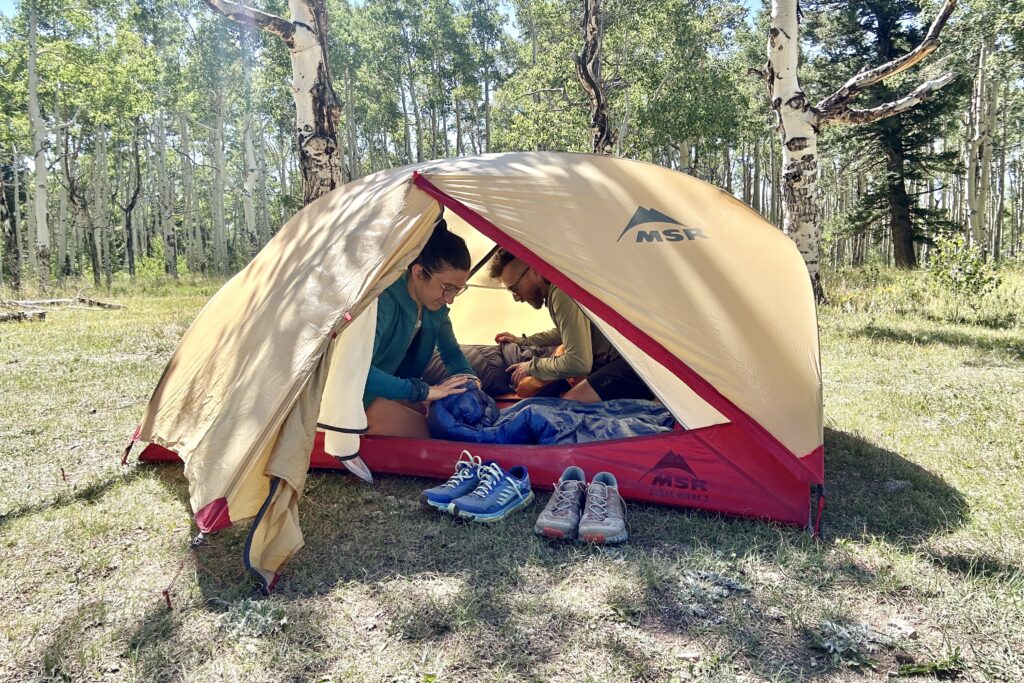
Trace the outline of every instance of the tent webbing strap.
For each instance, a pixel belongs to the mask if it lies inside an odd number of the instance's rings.
[[[490,260],[500,247],[497,243],[471,270],[469,277],[472,278],[477,272],[483,268],[486,263]]]

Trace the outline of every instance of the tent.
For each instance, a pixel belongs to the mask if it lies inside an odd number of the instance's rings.
[[[495,243],[506,247],[579,302],[678,420],[677,430],[647,437],[569,446],[471,446],[474,453],[507,465],[526,464],[536,485],[551,486],[567,463],[579,464],[590,474],[606,468],[618,476],[623,497],[814,527],[822,509],[823,459],[822,397],[816,314],[806,267],[791,240],[734,197],[692,177],[655,165],[624,159],[560,153],[510,153],[438,161],[381,172],[353,182],[315,201],[292,218],[259,254],[209,301],[183,336],[152,396],[133,440],[150,442],[141,460],[182,459],[197,523],[202,532],[214,532],[241,520],[254,519],[244,561],[270,590],[282,565],[303,545],[297,506],[311,465],[429,476],[446,477],[465,443],[367,436],[361,397],[372,349],[377,296],[398,277],[423,247],[442,209],[451,229],[465,235],[474,259],[482,259]],[[499,331],[530,332],[551,328],[547,313],[517,304],[483,270],[450,310],[461,343],[487,343]]]

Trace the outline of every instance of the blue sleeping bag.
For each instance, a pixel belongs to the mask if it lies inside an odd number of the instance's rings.
[[[521,401],[503,411],[499,411],[493,399],[474,387],[461,394],[453,395],[432,403],[427,421],[432,438],[483,443],[528,444],[568,444],[634,437],[670,431],[676,422],[671,413],[659,403],[653,401],[622,399],[596,403],[584,403],[556,398],[532,398]]]

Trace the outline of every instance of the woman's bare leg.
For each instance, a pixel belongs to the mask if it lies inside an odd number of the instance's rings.
[[[425,415],[406,404],[399,401],[377,398],[371,404],[366,411],[369,429],[367,433],[373,435],[398,436],[421,439],[429,439],[430,435],[426,425]]]

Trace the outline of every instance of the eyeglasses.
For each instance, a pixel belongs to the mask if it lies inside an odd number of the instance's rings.
[[[517,288],[526,273],[530,270],[529,267],[526,267],[521,274],[513,284],[507,287],[508,291],[514,294],[517,294]]]
[[[453,299],[466,292],[469,288],[468,284],[460,287],[458,286],[441,282],[442,286],[442,293],[444,297]],[[433,273],[424,267],[423,270],[429,277],[433,277]]]

